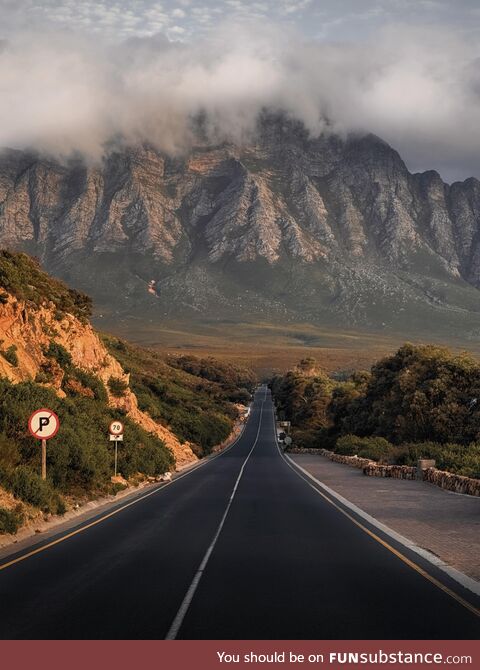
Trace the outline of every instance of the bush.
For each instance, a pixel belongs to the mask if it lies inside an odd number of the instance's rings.
[[[21,499],[48,511],[62,512],[64,508],[58,492],[76,496],[106,491],[113,471],[113,450],[108,440],[108,425],[114,419],[121,418],[125,425],[126,441],[119,448],[119,469],[124,476],[129,477],[139,472],[148,475],[159,475],[173,467],[174,461],[172,454],[156,436],[148,433],[117,410],[113,410],[100,400],[81,396],[59,399],[52,389],[39,386],[31,381],[14,384],[5,379],[0,379],[0,482]],[[48,482],[43,482],[38,475],[40,468],[39,443],[26,434],[26,423],[31,412],[39,407],[49,407],[59,415],[61,423],[58,435],[48,443]]]
[[[233,420],[237,418],[238,412],[233,402],[250,400],[249,390],[253,385],[254,376],[251,371],[210,359],[200,359],[192,356],[164,357],[156,352],[135,347],[110,336],[103,336],[103,341],[113,355],[130,374],[130,387],[137,397],[139,408],[147,413],[155,420],[172,430],[181,441],[189,441],[197,445],[196,454],[202,456],[210,451],[213,445],[223,441],[232,430]]]
[[[85,390],[91,391],[91,393],[83,393],[83,395],[92,396],[97,400],[106,403],[108,399],[107,393],[104,385],[100,378],[93,374],[76,367],[72,366],[63,380],[62,384],[62,388],[68,395],[75,396],[76,394],[75,390],[76,386],[72,384],[72,380],[78,384]],[[79,394],[82,394],[81,389]]]
[[[48,348],[44,351],[44,355],[48,358],[54,359],[60,366],[64,370],[68,369],[72,363],[72,358],[69,352],[60,344],[52,340],[50,343]]]
[[[335,438],[330,433],[328,429],[324,428],[323,429],[313,430],[308,430],[294,429],[292,432],[292,446],[307,449],[333,449],[335,444]]]
[[[108,387],[111,393],[115,397],[124,397],[125,393],[128,388],[128,383],[120,378],[115,377],[111,376],[108,381]]]
[[[21,526],[23,524],[24,518],[23,514],[21,510],[21,506],[17,506],[16,510],[9,510],[0,506],[0,534],[16,534],[18,530]]]
[[[10,477],[10,489],[14,496],[19,499],[41,509],[46,512],[57,513],[63,513],[59,510],[65,511],[65,507],[62,501],[49,482],[42,480],[40,476],[31,471],[27,466],[18,466]]]
[[[1,352],[3,356],[12,366],[17,367],[19,362],[17,352],[17,346],[15,345],[10,345],[7,350]]]
[[[398,464],[411,465],[415,466],[419,458],[435,459],[437,469],[445,470],[460,475],[480,479],[480,445],[475,443],[469,445],[453,444],[454,443],[441,444],[433,442],[420,442],[422,443],[405,444],[397,460]]]
[[[338,438],[336,442],[334,451],[339,454],[346,455],[356,455],[363,458],[368,458],[372,460],[386,462],[394,458],[396,447],[382,437],[360,437],[350,434],[345,436]]]

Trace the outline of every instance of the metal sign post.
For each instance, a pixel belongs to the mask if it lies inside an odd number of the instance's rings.
[[[118,442],[123,440],[123,435],[124,427],[122,422],[118,421],[112,421],[109,427],[110,441],[114,441],[115,445],[114,470],[114,476],[117,477],[118,452]]]
[[[35,438],[41,440],[41,447],[42,451],[41,458],[41,475],[43,480],[46,480],[47,469],[46,458],[47,451],[46,446],[47,440],[53,438],[58,432],[60,425],[59,417],[52,411],[46,408],[42,408],[34,412],[30,417],[28,423],[28,428],[31,435]]]
[[[47,444],[45,439],[42,439],[42,462],[41,475],[43,480],[46,480],[46,455],[47,451],[46,448]]]

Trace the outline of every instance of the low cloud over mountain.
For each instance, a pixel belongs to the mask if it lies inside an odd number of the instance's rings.
[[[192,121],[200,119],[210,140],[250,141],[259,112],[266,108],[271,111],[282,110],[303,122],[313,136],[326,129],[342,134],[354,130],[374,132],[398,147],[412,170],[436,167],[447,180],[480,174],[479,156],[480,92],[478,41],[461,31],[429,26],[383,25],[373,39],[344,42],[308,39],[285,23],[264,24],[236,18],[183,41],[172,41],[175,34],[165,33],[112,40],[64,26],[54,29],[51,23],[42,24],[42,31],[23,26],[4,35],[0,55],[0,88],[3,102],[0,108],[0,146],[39,149],[59,156],[79,151],[96,160],[105,153],[105,144],[120,139],[128,143],[149,142],[173,155],[191,147]]]

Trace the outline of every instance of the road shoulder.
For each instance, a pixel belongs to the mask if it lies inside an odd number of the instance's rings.
[[[480,595],[480,499],[451,493],[424,482],[365,477],[358,469],[333,462],[321,456],[306,454],[286,454],[290,461],[352,509],[392,537],[445,571],[452,577],[474,592]]]

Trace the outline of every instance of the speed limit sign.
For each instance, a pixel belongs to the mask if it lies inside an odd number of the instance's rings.
[[[116,436],[122,435],[124,431],[124,427],[122,422],[118,421],[113,421],[110,423],[109,430],[110,434]]]
[[[109,429],[110,437],[110,441],[113,441],[115,444],[115,451],[114,470],[115,478],[117,475],[118,446],[118,441],[123,441],[123,437],[124,427],[122,422],[115,420],[110,423]]]

